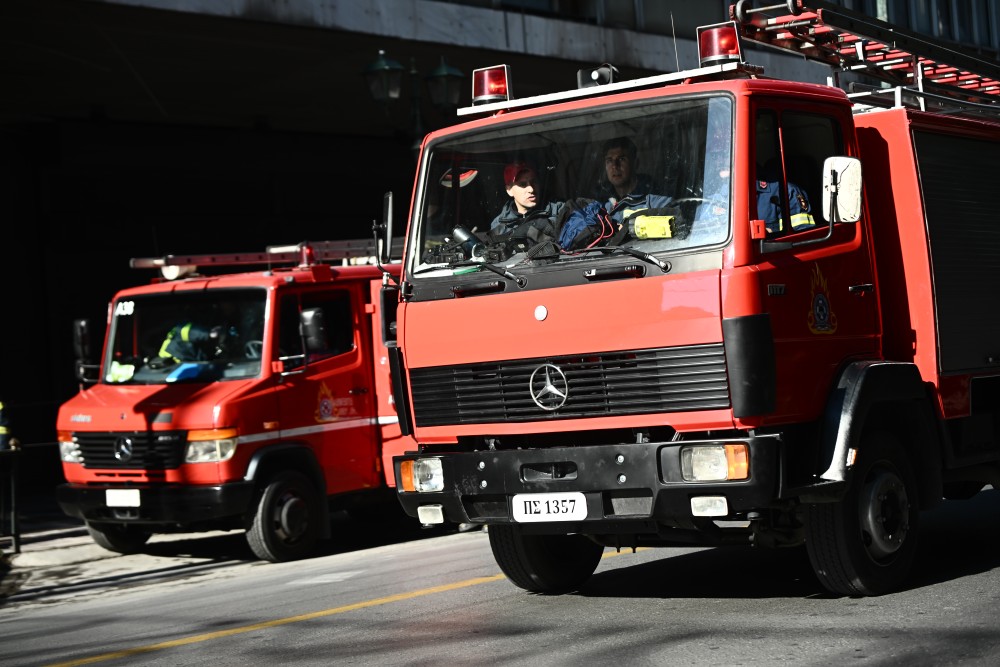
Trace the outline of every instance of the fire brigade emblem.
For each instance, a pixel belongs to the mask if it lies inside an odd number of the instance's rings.
[[[317,422],[327,422],[337,420],[336,410],[332,393],[324,382],[321,386],[317,401],[317,405],[315,413],[315,418]]]
[[[811,309],[807,318],[809,328],[812,333],[819,334],[833,334],[837,328],[837,319],[832,309],[828,296],[828,285],[817,264],[813,268],[811,279]]]
[[[535,369],[529,379],[529,391],[532,399],[542,410],[553,411],[563,406],[566,402],[568,395],[568,382],[564,373],[559,367],[551,364],[544,364]]]

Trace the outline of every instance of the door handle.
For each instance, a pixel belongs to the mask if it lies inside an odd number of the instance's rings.
[[[357,387],[349,390],[349,395],[359,395],[368,393],[368,389],[364,387]]]
[[[866,284],[855,285],[849,286],[849,292],[851,293],[862,294],[874,291],[874,285],[870,283]]]

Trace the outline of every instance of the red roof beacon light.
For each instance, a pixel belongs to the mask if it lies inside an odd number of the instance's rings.
[[[473,105],[510,100],[510,77],[507,64],[473,70],[473,80],[472,101]]]
[[[702,67],[730,62],[743,62],[740,41],[735,22],[727,22],[697,28],[697,35],[700,63]]]

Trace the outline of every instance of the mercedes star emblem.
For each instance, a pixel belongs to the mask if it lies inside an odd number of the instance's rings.
[[[122,436],[115,441],[114,450],[114,458],[121,463],[126,463],[132,459],[134,448],[134,444],[131,438]]]
[[[536,405],[547,411],[553,411],[562,407],[567,402],[568,384],[566,376],[559,367],[551,364],[545,364],[536,368],[530,376],[529,385],[529,392]]]

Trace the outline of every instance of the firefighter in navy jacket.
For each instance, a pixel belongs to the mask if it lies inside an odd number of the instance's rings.
[[[783,230],[783,219],[781,207],[779,181],[776,170],[768,168],[759,168],[757,184],[757,210],[758,218],[765,221],[768,232],[772,234]],[[787,187],[789,210],[791,224],[790,229],[796,231],[814,226],[815,222],[808,197],[804,190],[797,185],[789,181]]]

